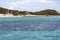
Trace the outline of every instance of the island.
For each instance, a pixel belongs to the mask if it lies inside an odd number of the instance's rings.
[[[13,16],[17,17],[28,16],[60,16],[60,13],[57,11],[52,9],[48,9],[40,11],[34,12],[25,11],[13,10],[1,7],[0,8],[0,17],[15,17]]]

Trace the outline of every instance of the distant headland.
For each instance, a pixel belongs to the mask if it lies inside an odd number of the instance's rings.
[[[6,8],[0,7],[0,16],[2,17],[6,17],[10,16],[8,17],[12,16],[10,17],[17,16],[49,16],[50,15],[55,16],[59,16],[60,14],[60,13],[55,10],[51,9],[42,10],[42,11],[33,12],[23,11],[15,10],[11,10]]]

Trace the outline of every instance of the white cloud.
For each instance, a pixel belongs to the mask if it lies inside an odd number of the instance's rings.
[[[36,1],[43,3],[41,2],[46,3],[50,3],[54,1],[46,0],[38,0]]]
[[[9,9],[13,9],[17,4],[14,2],[10,2],[8,5]]]
[[[8,4],[7,8],[12,9],[16,9],[20,8],[20,10],[27,10],[38,9],[43,6],[40,5],[47,5],[45,4],[49,5],[52,5],[53,1],[47,0],[23,0],[21,1],[16,1],[8,2],[7,6]]]
[[[7,2],[7,6],[8,4],[7,8],[12,9],[13,9],[17,6],[25,5],[31,2],[30,0],[24,0],[22,1],[17,1],[11,2]]]
[[[46,3],[50,3],[54,1],[44,0],[23,0],[21,1],[9,2],[9,4],[11,7],[19,5],[24,5],[33,3],[37,2],[36,3],[40,2],[38,3],[44,3],[42,4]]]

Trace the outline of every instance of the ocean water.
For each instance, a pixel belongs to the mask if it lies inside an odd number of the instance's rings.
[[[55,17],[49,16],[51,17],[12,17],[8,18],[10,17],[0,18],[0,40],[60,40],[60,17]]]

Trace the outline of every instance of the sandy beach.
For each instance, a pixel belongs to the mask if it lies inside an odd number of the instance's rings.
[[[21,16],[15,16],[11,14],[0,14],[0,17],[23,17]]]
[[[0,17],[34,17],[38,16],[43,17],[43,16],[48,17],[45,15],[24,15],[26,16],[22,15],[19,15],[15,16],[11,14],[0,14]],[[55,17],[60,17],[60,16],[54,15],[56,16],[50,15],[48,16]]]
[[[21,15],[13,16],[15,15],[9,14],[0,14],[0,17],[24,17],[24,15]],[[39,16],[37,15],[25,15],[25,16],[29,17],[27,16]]]

